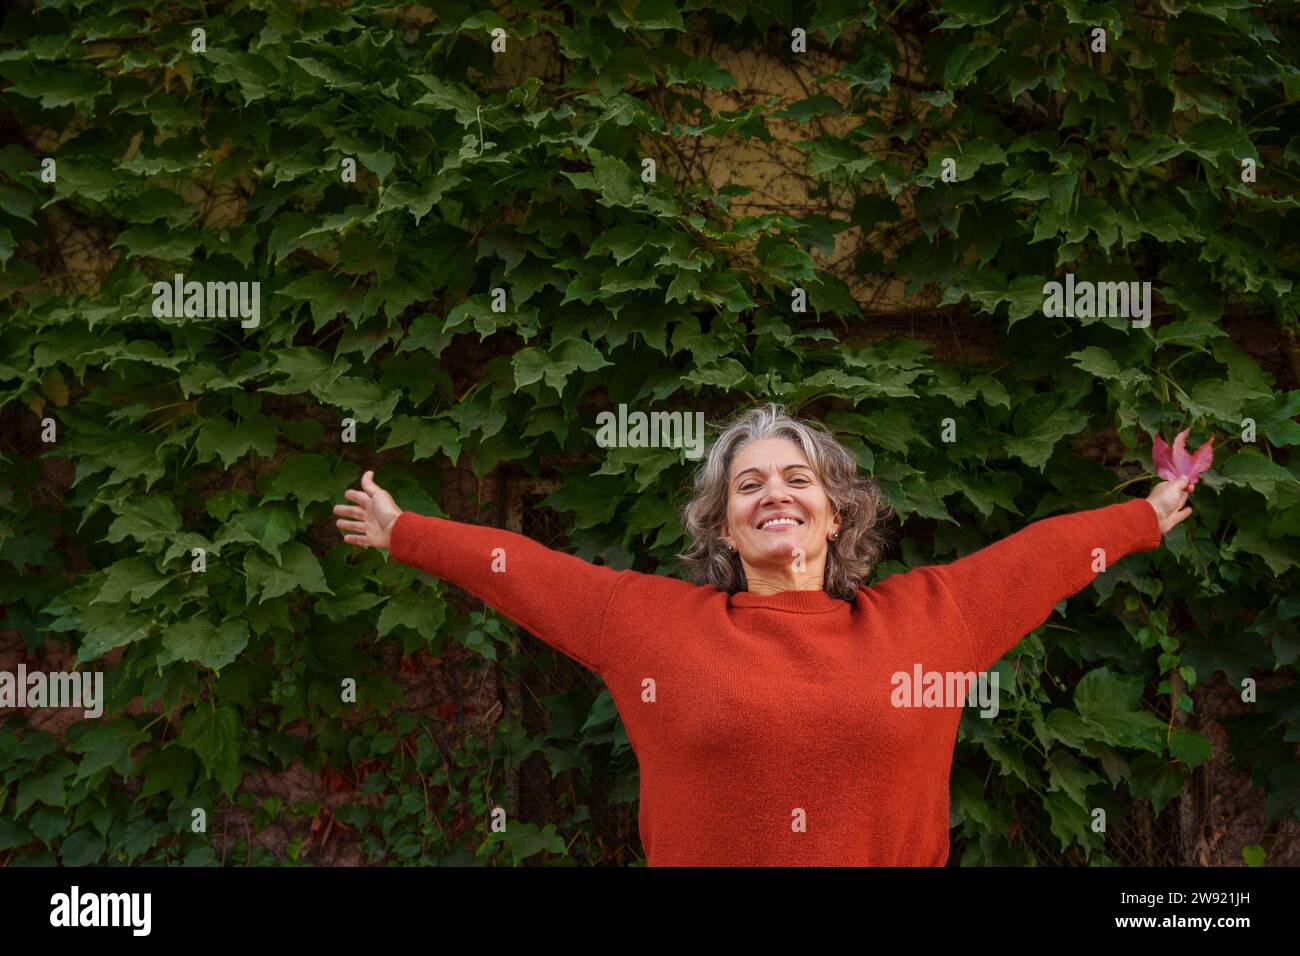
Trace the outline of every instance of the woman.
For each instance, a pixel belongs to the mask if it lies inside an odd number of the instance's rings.
[[[464,588],[606,680],[641,768],[639,827],[648,865],[943,865],[948,857],[949,774],[962,700],[900,701],[894,674],[984,672],[1047,617],[1056,603],[1092,582],[1098,570],[1133,552],[1151,549],[1188,514],[1186,479],[1158,484],[1148,498],[1041,520],[960,560],[892,575],[872,588],[864,585],[881,552],[879,490],[857,474],[856,459],[820,425],[791,419],[775,404],[746,412],[721,434],[697,472],[695,494],[682,517],[695,546],[684,556],[703,583],[594,565],[509,531],[402,512],[368,473],[335,511],[347,543],[389,549],[393,557]]]

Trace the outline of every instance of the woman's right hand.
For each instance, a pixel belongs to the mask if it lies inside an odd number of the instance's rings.
[[[1158,483],[1149,494],[1147,499],[1156,512],[1161,533],[1167,534],[1193,511],[1190,507],[1184,507],[1190,493],[1189,480],[1185,475],[1175,480],[1168,480]]]
[[[347,489],[344,495],[356,505],[336,505],[333,510],[339,517],[335,524],[344,534],[345,543],[384,549],[389,549],[391,529],[403,509],[398,508],[390,494],[373,481],[373,471],[366,471],[361,478],[361,490]]]

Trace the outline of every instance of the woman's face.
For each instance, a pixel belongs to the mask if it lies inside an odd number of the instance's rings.
[[[724,541],[734,544],[750,578],[754,568],[764,575],[789,569],[795,559],[794,548],[802,548],[806,568],[820,583],[828,537],[840,528],[831,503],[799,445],[787,438],[755,440],[740,449],[733,458],[728,479],[727,519],[722,528]],[[772,524],[770,519],[778,515],[795,520]]]

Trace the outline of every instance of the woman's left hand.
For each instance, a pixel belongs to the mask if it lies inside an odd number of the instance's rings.
[[[1174,527],[1191,514],[1192,508],[1183,506],[1189,497],[1188,480],[1185,476],[1176,480],[1159,482],[1152,490],[1147,499],[1156,512],[1161,533],[1166,534]]]

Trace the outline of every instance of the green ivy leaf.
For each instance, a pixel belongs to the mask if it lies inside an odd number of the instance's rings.
[[[798,100],[779,112],[773,114],[774,118],[785,119],[792,119],[802,124],[814,117],[826,115],[837,116],[844,112],[843,108],[839,101],[832,97],[824,94],[818,94]]]
[[[1211,417],[1220,419],[1236,425],[1240,423],[1243,406],[1248,402],[1267,397],[1269,393],[1260,391],[1242,383],[1229,381],[1207,381],[1196,384],[1183,404],[1193,417]]]
[[[1077,410],[1069,408],[1059,408],[1044,417],[1039,414],[1026,416],[1028,427],[1026,432],[1006,441],[1007,453],[1024,461],[1026,465],[1043,470],[1058,443],[1066,436],[1081,432],[1087,426],[1087,416]]]
[[[561,395],[569,376],[579,369],[589,372],[611,365],[591,343],[581,339],[569,339],[554,348],[548,354],[537,348],[527,348],[517,353],[512,361],[515,375],[516,390],[544,379],[547,385]]]
[[[60,857],[64,866],[73,867],[91,866],[101,862],[107,846],[107,841],[101,836],[81,831],[77,831],[68,836],[63,842],[60,848]]]
[[[39,773],[30,773],[19,780],[14,809],[15,816],[19,816],[36,802],[59,808],[66,807],[66,779],[75,772],[76,766],[72,761],[65,758],[58,758]]]
[[[169,793],[176,797],[181,797],[190,793],[190,786],[197,769],[192,753],[177,744],[168,744],[143,756],[139,762],[143,780],[139,796],[144,798],[161,793]]]
[[[84,634],[75,663],[79,664],[94,660],[114,649],[134,643],[149,636],[154,625],[152,616],[133,614],[124,609],[116,607],[88,607],[80,614],[79,625]]]
[[[359,422],[373,422],[382,426],[392,418],[394,408],[403,396],[397,391],[389,392],[371,380],[357,376],[344,376],[327,386],[312,387],[312,394],[324,402],[342,408],[348,417],[354,418]]]
[[[199,756],[207,778],[216,781],[227,795],[232,794],[239,781],[242,727],[238,711],[230,706],[213,707],[200,701],[182,720],[178,741]]]
[[[220,417],[206,420],[200,425],[195,442],[198,461],[205,462],[219,457],[224,468],[229,469],[251,451],[263,458],[272,458],[276,451],[276,427],[267,419],[259,417],[250,418],[237,424]]]
[[[249,634],[247,624],[241,621],[225,621],[219,626],[202,617],[168,624],[163,633],[162,648],[155,661],[160,668],[174,661],[193,661],[217,671],[233,662],[248,644]]]
[[[303,544],[294,541],[284,547],[280,567],[256,552],[249,552],[245,558],[244,568],[248,601],[262,603],[270,599],[301,589],[309,593],[333,593],[326,584],[321,566],[313,553]]]
[[[619,208],[633,207],[642,195],[642,187],[639,179],[626,162],[591,148],[588,155],[593,165],[592,172],[571,173],[566,171],[564,175],[578,188],[591,190],[599,194],[601,205]]]
[[[323,455],[311,454],[289,455],[281,461],[262,500],[263,504],[275,501],[297,499],[299,517],[305,516],[308,506],[315,502],[340,500],[349,483],[348,473],[352,470],[345,462],[339,462],[337,468],[333,459]]]
[[[99,722],[69,745],[69,751],[85,755],[78,766],[74,782],[86,778],[107,767],[111,767],[124,778],[132,774],[135,764],[130,752],[150,739],[150,735],[140,727],[134,718],[123,717],[109,722]]]
[[[123,246],[129,255],[149,257],[170,261],[184,261],[190,258],[202,239],[199,230],[177,231],[164,226],[146,225],[125,230],[119,234],[112,247]]]
[[[1142,681],[1120,676],[1104,667],[1098,667],[1085,674],[1076,686],[1073,698],[1078,715],[1088,728],[1098,734],[1102,741],[1119,746],[1135,747],[1155,752],[1163,750],[1165,724],[1154,715],[1141,709]]]
[[[1072,802],[1082,807],[1090,806],[1086,791],[1089,786],[1102,782],[1102,778],[1082,763],[1067,750],[1053,749],[1047,761],[1047,766],[1051,782],[1051,790],[1064,792]]]
[[[1065,793],[1057,792],[1048,792],[1043,795],[1042,803],[1048,814],[1050,830],[1059,841],[1062,850],[1072,845],[1089,846],[1097,840],[1097,835],[1091,832],[1092,816],[1089,808],[1076,802]]]
[[[103,582],[96,597],[92,599],[91,604],[103,602],[116,604],[128,600],[132,603],[137,603],[150,597],[169,584],[169,577],[158,573],[152,560],[142,557],[133,557],[116,562],[103,570]]]
[[[448,422],[440,419],[429,420],[405,415],[399,415],[392,419],[388,439],[378,451],[382,452],[412,443],[411,461],[418,461],[438,453],[445,454],[449,460],[454,462],[459,459],[461,448],[458,431]],[[515,362],[522,353],[516,353]]]
[[[129,538],[147,546],[166,543],[181,531],[181,518],[172,499],[151,494],[150,496],[134,496],[115,505],[114,510],[116,516],[110,524],[104,538],[109,543],[118,543]]]
[[[643,30],[684,30],[685,26],[677,4],[672,0],[639,0],[634,4],[629,4],[622,7],[611,7],[607,13],[612,24],[621,30],[632,28]]]
[[[1298,480],[1289,470],[1271,461],[1254,449],[1247,449],[1239,452],[1226,460],[1218,470],[1221,476],[1227,483],[1250,488],[1258,492],[1271,502],[1276,498],[1278,483],[1289,485],[1295,484]]]
[[[407,591],[396,594],[387,601],[379,618],[377,633],[381,636],[389,635],[396,626],[405,626],[417,632],[428,642],[434,642],[445,618],[447,608],[443,602],[430,601],[427,594]]]
[[[1208,738],[1195,731],[1179,728],[1174,730],[1169,745],[1170,754],[1185,765],[1191,770],[1195,769],[1208,759],[1211,753],[1211,744]]]
[[[1287,537],[1272,533],[1266,528],[1253,527],[1249,526],[1239,529],[1226,550],[1230,552],[1244,551],[1262,557],[1272,573],[1279,576],[1300,565],[1300,539]]]
[[[1001,47],[989,47],[972,44],[959,44],[948,58],[944,71],[944,82],[950,88],[959,89],[969,84],[980,70],[994,60],[1004,51]]]
[[[1075,364],[1084,371],[1103,379],[1111,379],[1120,377],[1120,367],[1118,363],[1110,353],[1103,349],[1095,346],[1090,346],[1072,353],[1066,357],[1074,360]]]
[[[439,110],[454,112],[456,122],[464,127],[476,122],[479,117],[480,101],[474,92],[462,85],[437,76],[427,74],[411,75],[411,79],[423,85],[429,92],[414,101],[413,106],[429,105]]]
[[[75,106],[85,115],[93,115],[95,98],[109,92],[110,86],[107,77],[82,70],[47,67],[33,68],[27,64],[11,62],[0,66],[0,74],[11,80],[5,93],[38,100],[43,110],[52,110],[67,106]]]
[[[1144,753],[1130,762],[1129,790],[1135,798],[1150,801],[1156,814],[1163,812],[1164,807],[1182,791],[1185,785],[1184,773],[1171,763],[1152,754]]]

